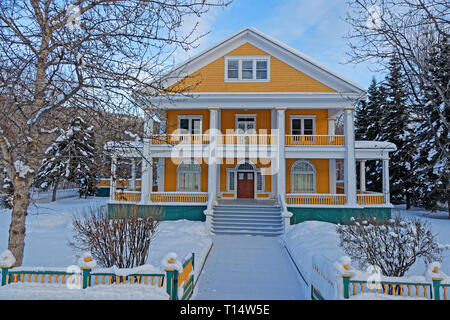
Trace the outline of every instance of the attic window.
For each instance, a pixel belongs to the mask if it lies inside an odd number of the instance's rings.
[[[264,82],[269,81],[270,67],[270,56],[247,56],[239,57],[233,56],[225,57],[225,81],[234,82]]]

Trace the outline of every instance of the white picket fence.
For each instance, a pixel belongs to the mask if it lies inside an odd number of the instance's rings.
[[[31,192],[31,200],[38,203],[47,203],[51,202],[52,196],[52,192],[51,190],[47,191],[40,191],[32,189]],[[79,188],[72,188],[68,189],[63,189],[57,190],[56,198],[57,200],[67,198],[74,197],[78,196],[78,192]]]

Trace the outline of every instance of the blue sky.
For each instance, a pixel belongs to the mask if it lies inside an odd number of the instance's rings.
[[[197,49],[188,53],[191,55],[208,48],[223,39],[247,27],[252,27],[308,55],[337,72],[367,88],[373,75],[378,80],[382,79],[382,75],[374,70],[369,70],[369,63],[353,64],[344,64],[347,58],[346,53],[348,49],[344,36],[348,33],[349,27],[343,19],[347,10],[347,0],[241,0],[234,0],[232,4],[226,8],[214,8],[201,18],[199,32],[210,31],[210,34],[201,40]],[[193,21],[185,21],[185,28],[189,28]]]

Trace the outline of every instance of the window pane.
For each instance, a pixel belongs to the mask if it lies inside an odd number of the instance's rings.
[[[313,133],[313,119],[304,119],[304,134],[307,135],[312,135]]]
[[[240,61],[236,60],[228,60],[228,70],[238,70],[238,62]]]
[[[262,191],[263,189],[263,185],[262,174],[259,172],[257,172],[257,189],[258,191]]]
[[[242,79],[252,79],[253,77],[253,60],[246,60],[242,61]]]
[[[201,134],[201,120],[199,119],[192,119],[192,132],[190,133],[195,134]]]
[[[264,71],[257,70],[256,74],[256,78],[259,79],[267,79],[267,73],[268,72]]]
[[[267,69],[267,61],[258,61],[257,60],[256,65],[257,70],[262,70],[266,71]]]
[[[294,174],[293,177],[293,184],[294,192],[301,192],[299,193],[306,192],[313,192],[314,190],[313,182],[314,182],[313,174]]]
[[[228,60],[228,78],[231,79],[238,79],[238,69],[239,61],[237,60]]]
[[[291,120],[292,128],[292,134],[295,135],[300,135],[302,134],[301,129],[301,119],[293,119]]]
[[[189,119],[180,119],[180,128],[178,129],[189,130]]]
[[[234,189],[234,181],[235,177],[234,174],[236,173],[232,172],[229,172],[229,189],[230,191],[234,191],[235,187]]]

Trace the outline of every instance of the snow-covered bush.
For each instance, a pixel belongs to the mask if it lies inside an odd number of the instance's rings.
[[[112,219],[109,217],[107,207],[102,207],[90,208],[84,215],[75,217],[73,221],[74,233],[73,241],[68,244],[76,250],[84,252],[88,251],[100,266],[108,268],[115,266],[121,268],[131,268],[145,264],[148,255],[151,242],[157,232],[159,223],[159,210],[155,209],[152,213],[140,218],[136,206],[130,206],[129,212],[124,212],[125,209],[117,209],[123,212],[114,212],[119,216],[124,218],[116,218]]]
[[[394,276],[399,277],[404,276],[407,271],[419,258],[424,260],[427,264],[433,261],[441,261],[441,256],[442,250],[437,243],[428,223],[419,219],[409,219],[405,220],[397,217],[388,221],[366,220],[361,219],[357,220],[353,219],[353,223],[348,225],[338,225],[337,232],[340,236],[340,245],[343,249],[353,260],[358,262],[360,268],[365,269],[370,266],[377,266],[385,276]]]

